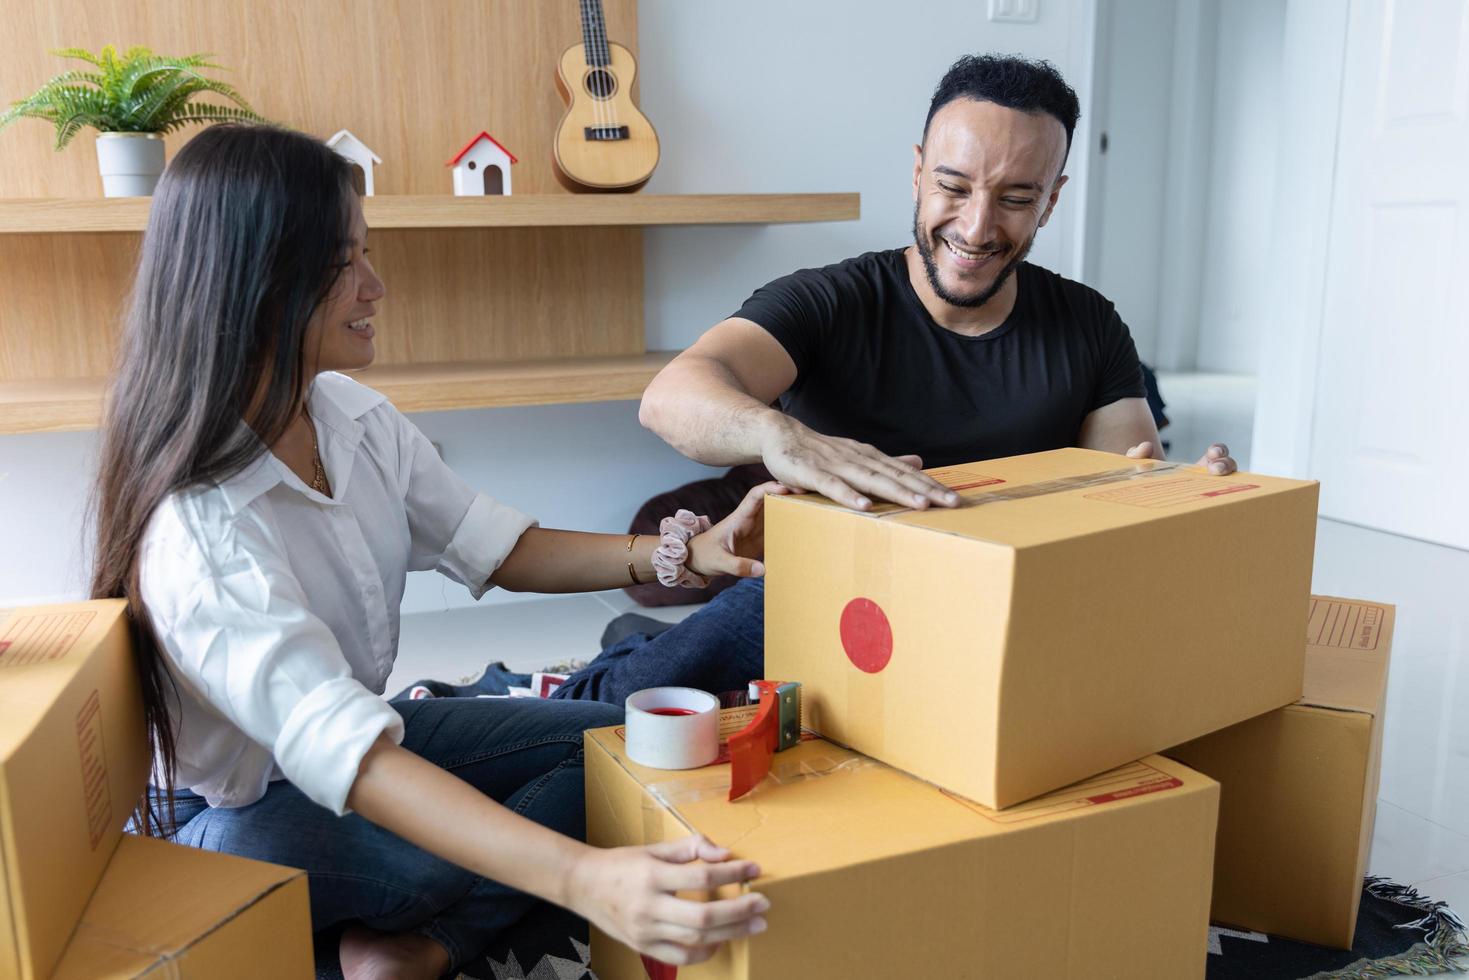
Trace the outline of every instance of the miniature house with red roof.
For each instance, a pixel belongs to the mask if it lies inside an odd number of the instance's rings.
[[[327,146],[352,163],[362,175],[363,194],[370,197],[374,195],[374,165],[382,165],[382,160],[356,136],[346,129],[342,129],[325,142]]]
[[[486,132],[482,131],[467,144],[446,165],[453,167],[453,186],[455,196],[511,195],[512,190],[511,165],[518,162],[515,156]]]

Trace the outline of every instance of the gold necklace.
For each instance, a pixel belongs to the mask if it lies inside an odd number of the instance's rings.
[[[304,409],[305,415],[311,435],[313,450],[313,474],[310,486],[314,490],[326,496],[330,496],[330,489],[327,480],[322,459],[320,455],[314,422],[310,416],[309,407]]]

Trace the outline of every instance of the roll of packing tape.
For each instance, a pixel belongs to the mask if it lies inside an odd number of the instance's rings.
[[[636,763],[653,768],[675,770],[696,768],[711,764],[719,754],[719,702],[713,695],[696,689],[677,687],[662,687],[642,690],[627,697],[625,725],[628,756]]]

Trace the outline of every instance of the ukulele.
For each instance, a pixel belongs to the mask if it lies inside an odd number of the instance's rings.
[[[557,128],[554,146],[554,170],[559,181],[571,191],[635,191],[647,182],[658,162],[659,150],[657,134],[630,97],[636,73],[636,59],[625,46],[607,41],[601,0],[580,0],[582,43],[569,48],[559,57],[556,84],[568,106]]]

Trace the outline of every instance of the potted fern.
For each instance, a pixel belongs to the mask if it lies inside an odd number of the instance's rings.
[[[63,72],[31,96],[14,102],[0,116],[0,130],[21,117],[50,121],[56,128],[56,150],[64,149],[85,126],[98,130],[97,150],[105,197],[150,196],[164,167],[164,135],[185,125],[227,121],[264,122],[232,86],[204,76],[200,70],[222,67],[208,62],[209,54],[175,57],[157,56],[147,47],[135,46],[119,55],[115,47],[107,44],[98,55],[77,47],[51,52],[58,56],[86,61],[92,68]],[[191,101],[205,94],[220,96],[224,105]]]

